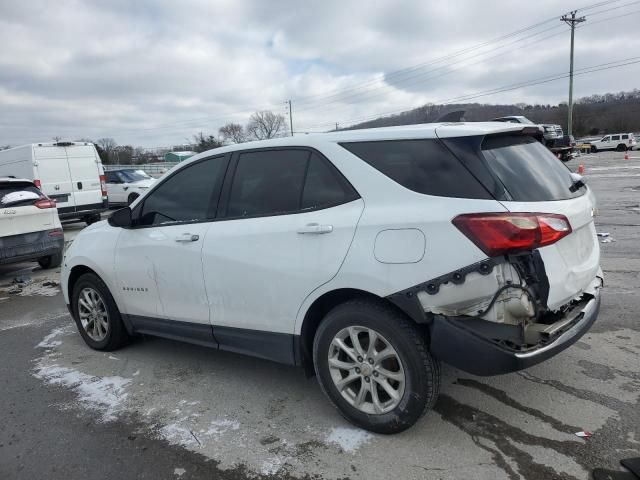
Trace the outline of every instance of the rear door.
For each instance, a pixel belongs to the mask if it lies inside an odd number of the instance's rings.
[[[538,142],[530,137],[506,135],[486,137],[482,145],[482,152],[489,168],[504,187],[506,200],[500,201],[508,210],[514,212],[551,213],[564,215],[571,225],[572,233],[553,244],[539,249],[544,263],[550,286],[548,305],[553,311],[582,293],[590,284],[598,273],[600,260],[600,252],[593,219],[594,205],[592,196],[585,186],[576,186],[569,170]]]
[[[103,174],[100,160],[94,146],[90,145],[72,145],[64,147],[66,153],[71,179],[71,184],[77,210],[102,208],[102,193],[100,177]]]
[[[288,361],[293,349],[286,343],[293,333],[297,312],[305,298],[314,290],[335,276],[347,253],[364,205],[356,192],[329,161],[317,153],[309,150],[292,148],[242,152],[234,158],[228,180],[223,191],[222,217],[212,224],[205,239],[203,261],[207,294],[211,305],[214,333],[222,348],[236,351],[251,350],[253,354],[274,358],[274,350],[269,350],[264,331],[284,334],[280,360]],[[236,341],[254,339],[256,343]]]
[[[40,180],[41,184],[41,190],[48,196],[56,201],[59,211],[73,211],[75,207],[74,195],[71,174],[67,160],[67,154],[65,148],[60,146],[34,146],[34,161],[36,168],[36,178]]]

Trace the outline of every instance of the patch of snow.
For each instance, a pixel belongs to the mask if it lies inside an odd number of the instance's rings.
[[[135,370],[137,371],[133,373],[133,375],[134,377],[139,375],[140,374],[140,370],[138,369],[139,370]]]
[[[238,430],[240,427],[240,423],[234,420],[221,419],[223,420],[214,420],[210,422],[210,426],[204,435],[211,436],[218,436],[223,434],[230,430]]]
[[[87,408],[101,412],[103,421],[111,421],[115,419],[128,395],[126,388],[131,380],[120,376],[102,377],[95,377],[67,367],[62,367],[57,364],[47,364],[45,356],[37,365],[33,375],[51,385],[59,385],[71,389],[77,396],[80,403]]]
[[[183,468],[175,468],[174,471],[174,475],[178,476],[176,477],[181,477],[187,471]]]
[[[261,473],[264,475],[273,475],[277,473],[281,469],[283,461],[278,457],[274,457],[264,461],[261,468]]]
[[[328,436],[326,438],[326,442],[338,444],[342,450],[349,453],[353,453],[364,444],[369,442],[373,438],[372,434],[362,429],[342,427],[337,427],[332,429]]]
[[[70,333],[70,329],[68,325],[64,327],[56,328],[49,333],[38,345],[37,343],[36,348],[53,348],[58,346],[62,344],[62,340],[53,340],[58,337]]]
[[[159,429],[159,432],[162,437],[170,443],[174,445],[191,446],[191,447],[200,446],[199,441],[194,436],[189,428],[183,426],[177,423],[173,423],[164,426]]]
[[[36,295],[45,296],[49,296],[49,297],[58,295],[60,293],[60,289],[58,287],[54,286],[45,285],[37,283],[32,283],[32,284],[21,286],[22,290],[16,295],[23,296],[32,296]]]
[[[119,360],[117,357],[110,355],[107,357],[112,360]]]

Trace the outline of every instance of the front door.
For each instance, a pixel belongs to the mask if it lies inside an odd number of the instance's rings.
[[[305,298],[314,290],[336,275],[352,241],[364,204],[355,191],[328,160],[316,153],[302,149],[271,149],[241,153],[234,161],[230,170],[236,169],[231,182],[227,182],[223,215],[211,224],[204,241],[203,260],[206,289],[211,308],[215,336],[223,349],[244,352],[286,362],[290,360],[296,315]]]
[[[225,157],[213,157],[181,168],[154,188],[136,208],[133,213],[135,227],[122,231],[116,251],[116,269],[120,286],[130,298],[127,302],[128,314],[136,316],[135,321],[144,323],[144,328],[136,328],[175,337],[188,337],[192,340],[198,340],[193,336],[210,335],[209,307],[204,284],[201,253],[207,231],[214,216],[221,184],[227,164]]]

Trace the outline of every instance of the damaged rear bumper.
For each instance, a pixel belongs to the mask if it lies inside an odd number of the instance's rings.
[[[508,338],[511,334],[515,338],[520,332],[521,326],[499,325],[502,331],[498,332],[492,322],[459,317],[435,316],[430,326],[430,350],[434,356],[451,365],[472,374],[484,376],[502,374],[521,370],[537,364],[556,355],[573,344],[587,332],[598,316],[601,300],[601,290],[599,286],[583,296],[582,300],[563,320],[563,328],[535,347],[521,350],[513,349],[507,346],[508,342],[494,341],[492,337]]]

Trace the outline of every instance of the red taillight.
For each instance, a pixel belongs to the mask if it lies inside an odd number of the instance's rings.
[[[99,177],[102,194],[103,198],[107,196],[106,184],[106,180],[105,175],[100,175]]]
[[[34,206],[41,209],[54,208],[56,207],[56,201],[48,198],[44,198],[40,200],[39,200],[34,203]]]
[[[33,182],[35,186],[39,189],[41,189],[41,181],[38,179],[34,179]]]
[[[490,257],[492,257],[534,249],[554,243],[571,233],[571,225],[564,215],[537,213],[479,213],[460,215],[454,218],[452,222],[465,235]]]

